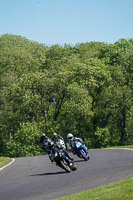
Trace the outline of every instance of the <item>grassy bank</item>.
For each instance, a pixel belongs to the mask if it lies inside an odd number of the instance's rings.
[[[59,198],[58,200],[91,200],[133,200],[133,178],[130,178],[123,181],[106,186],[91,190],[77,194],[65,197]]]
[[[11,158],[5,157],[0,157],[0,168],[1,168],[10,162],[11,162]]]

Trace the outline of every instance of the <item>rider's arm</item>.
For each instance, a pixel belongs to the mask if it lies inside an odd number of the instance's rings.
[[[42,148],[44,148],[44,145],[42,140],[40,140],[39,146]]]
[[[58,138],[62,140],[65,140],[59,135],[58,134]]]
[[[68,151],[72,150],[71,149],[70,143],[67,143],[66,146]]]
[[[75,139],[80,141],[80,142],[84,144],[83,140],[81,138],[77,138],[77,136]]]

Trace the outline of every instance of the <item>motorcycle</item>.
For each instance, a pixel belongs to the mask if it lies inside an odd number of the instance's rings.
[[[88,151],[85,145],[79,141],[77,140],[75,140],[74,142],[73,140],[72,149],[73,154],[75,154],[79,157],[84,159],[86,161],[90,160],[89,159]]]
[[[64,150],[59,149],[56,147],[55,147],[51,149],[51,157],[52,159],[56,164],[67,172],[70,173],[68,172],[75,171],[77,169],[76,164],[71,160],[67,157],[63,151]]]

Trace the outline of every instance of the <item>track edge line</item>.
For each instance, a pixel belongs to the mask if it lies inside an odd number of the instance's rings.
[[[5,168],[11,165],[15,160],[14,158],[10,158],[12,159],[11,162],[4,166],[5,167],[0,168],[0,172],[1,171]]]

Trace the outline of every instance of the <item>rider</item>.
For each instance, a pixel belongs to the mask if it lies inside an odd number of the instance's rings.
[[[57,144],[55,143],[59,140],[57,139],[62,139],[60,140],[64,141],[62,137],[59,135],[56,134],[58,133],[53,133],[54,137],[53,135],[53,140],[55,144]]]
[[[54,145],[54,143],[51,139],[47,137],[45,133],[43,133],[40,139],[40,147],[47,152],[52,163],[53,161],[53,159],[51,155],[51,150]]]
[[[59,135],[56,133],[54,133],[53,139],[54,143],[57,148],[62,150],[67,157],[71,160],[73,160],[73,159],[69,154],[66,149],[65,143],[63,138]]]
[[[84,144],[83,140],[80,138],[74,137],[72,133],[69,133],[67,136],[68,141],[67,142],[67,148],[70,152],[70,149],[74,154],[74,151],[72,151],[73,142],[78,141],[79,141],[83,144]]]

